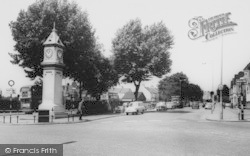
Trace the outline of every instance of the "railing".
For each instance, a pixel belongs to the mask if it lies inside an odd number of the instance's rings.
[[[20,122],[20,120],[27,120],[31,121],[32,119],[32,122],[29,122],[30,124],[35,123],[39,123],[39,118],[49,118],[49,121],[47,122],[53,123],[55,119],[55,116],[53,112],[45,115],[39,115],[39,111],[37,111],[29,112],[32,114],[25,114],[28,112],[16,110],[0,110],[0,122],[4,123],[19,124]],[[78,115],[72,111],[73,110],[65,112],[67,113],[67,117],[66,118],[69,119],[64,121],[68,122],[74,122],[75,120],[74,118]],[[57,117],[61,118],[65,118],[66,117],[64,116],[57,115]],[[2,117],[2,122],[1,120]],[[21,118],[22,117],[24,118]]]

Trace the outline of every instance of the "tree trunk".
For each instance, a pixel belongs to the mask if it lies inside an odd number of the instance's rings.
[[[79,91],[80,96],[79,94],[80,100],[82,100],[82,91],[83,85],[82,87],[82,82],[80,80],[79,84],[80,82]]]
[[[138,97],[138,94],[140,86],[141,81],[139,81],[137,85],[135,81],[134,83],[135,87],[136,88],[134,93],[135,97],[135,101],[137,101]]]

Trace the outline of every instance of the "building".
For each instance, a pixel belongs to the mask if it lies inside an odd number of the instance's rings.
[[[123,102],[128,102],[135,101],[135,96],[133,92],[127,92],[122,99]],[[137,102],[138,101],[146,101],[146,98],[142,92],[138,92]]]
[[[154,102],[159,101],[159,94],[158,89],[153,87],[149,87],[141,86],[139,90],[141,92],[145,95],[147,103],[148,102]]]
[[[245,89],[244,87],[245,90],[246,104],[249,109],[250,107],[250,62],[244,69],[244,79],[245,81],[244,80]]]
[[[237,106],[239,103],[240,96],[243,101],[246,101],[246,106],[250,108],[250,90],[249,92],[250,86],[250,64],[248,64],[244,69],[234,76],[234,77],[231,82],[230,93],[230,100],[233,105],[233,106]]]
[[[101,99],[104,100],[115,99],[122,100],[122,99],[127,92],[132,93],[133,93],[131,89],[129,88],[122,88],[124,87],[120,88],[112,87],[112,88],[108,90],[109,91],[101,95]]]

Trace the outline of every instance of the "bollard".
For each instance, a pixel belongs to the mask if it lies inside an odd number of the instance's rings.
[[[74,123],[74,115],[72,113],[72,109],[71,111],[72,120]]]
[[[54,116],[52,114],[51,118],[52,116],[51,121],[53,124],[53,118]]]
[[[19,119],[19,111],[17,109],[17,124],[19,121],[18,122]]]
[[[11,124],[11,119],[12,117],[10,113],[10,115],[10,122]]]
[[[241,120],[244,120],[244,107],[242,103],[241,106]]]
[[[3,116],[3,123],[5,123],[5,113]]]
[[[18,122],[18,118],[19,118],[17,114],[17,124]]]
[[[244,120],[244,110],[242,108],[241,113],[241,120]]]

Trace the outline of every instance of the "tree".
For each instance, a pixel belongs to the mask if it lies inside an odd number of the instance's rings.
[[[84,88],[86,88],[87,89],[89,94],[90,94],[98,100],[100,99],[100,95],[104,92],[106,92],[108,89],[109,88],[115,84],[118,83],[118,76],[112,65],[111,61],[105,58],[103,58],[101,59],[95,63],[96,68],[93,69],[98,70],[96,73],[100,73],[96,75],[94,74],[87,76],[85,83],[83,83]]]
[[[170,76],[166,76],[163,80],[160,81],[158,86],[160,97],[161,100],[168,101],[171,99],[171,96],[178,95],[180,95],[181,94],[181,90],[182,88],[182,97],[186,98],[185,97],[186,94],[187,96],[187,90],[188,78],[185,74],[181,72],[182,73],[176,73]]]
[[[160,81],[158,87],[160,96],[160,100],[169,101],[171,98],[171,96],[180,95],[182,99],[187,100],[198,101],[202,99],[203,93],[203,92],[199,86],[191,83],[190,84],[188,78],[184,73],[180,72],[181,73],[176,73],[170,76],[166,76],[163,80]]]
[[[10,53],[12,60],[11,62],[24,68],[27,77],[34,79],[37,77],[42,77],[42,68],[41,63],[43,60],[43,43],[51,32],[54,22],[56,25],[57,32],[65,46],[64,53],[64,64],[65,62],[64,76],[67,77],[72,78],[80,83],[80,90],[90,88],[88,83],[96,85],[100,80],[94,82],[90,81],[102,74],[103,69],[99,69],[100,65],[95,65],[98,64],[107,63],[106,59],[101,55],[100,48],[101,48],[97,42],[94,35],[95,33],[88,19],[87,13],[81,11],[77,4],[73,2],[71,3],[66,0],[40,0],[29,6],[28,11],[21,10],[16,21],[11,21],[10,26],[13,38],[16,42],[15,47],[14,46],[16,52]],[[108,89],[104,87],[110,86],[110,79],[106,81],[109,83],[103,86],[103,91]],[[102,76],[101,82],[105,84],[107,76]],[[105,66],[112,69],[110,65]],[[106,69],[107,73],[109,69]],[[92,91],[90,91],[91,95]]]
[[[189,84],[188,87],[188,91],[186,92],[188,92],[187,96],[189,100],[194,101],[201,101],[203,96],[203,92],[201,88],[197,85],[193,84]]]
[[[225,102],[230,102],[229,97],[229,87],[227,85],[223,85],[222,96],[222,101]],[[221,90],[217,89],[217,96],[220,97],[220,91]],[[217,99],[220,101],[220,98]]]
[[[129,22],[122,28],[118,31],[112,43],[112,48],[114,56],[114,67],[118,74],[119,78],[122,77],[122,81],[128,83],[133,83],[135,86],[135,95],[136,101],[141,82],[149,80],[153,76],[161,77],[161,76],[170,72],[170,67],[172,62],[169,57],[170,55],[168,50],[172,48],[173,43],[173,37],[170,32],[162,22],[148,26],[142,28],[141,20],[137,19]]]
[[[38,109],[39,104],[42,102],[42,84],[43,84],[41,79],[40,79],[38,80],[37,80],[33,86],[31,88],[31,109]]]

